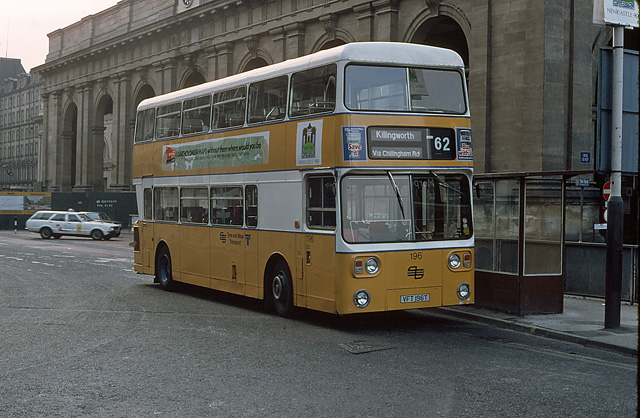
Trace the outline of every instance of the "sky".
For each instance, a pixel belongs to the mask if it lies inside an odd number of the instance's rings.
[[[0,0],[0,57],[18,58],[27,72],[30,72],[31,68],[44,64],[49,47],[49,41],[47,34],[70,25],[91,14],[95,14],[117,4],[118,0]]]

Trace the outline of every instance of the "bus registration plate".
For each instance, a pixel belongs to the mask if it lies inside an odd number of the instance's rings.
[[[401,303],[412,303],[423,302],[427,302],[431,299],[429,294],[417,294],[415,295],[402,295],[401,298]]]

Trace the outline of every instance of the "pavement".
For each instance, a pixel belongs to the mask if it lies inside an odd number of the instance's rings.
[[[548,314],[519,316],[503,312],[486,309],[473,305],[469,305],[441,308],[441,312],[458,318],[486,323],[491,325],[553,338],[596,348],[604,349],[638,357],[638,304],[631,305],[625,302],[621,303],[620,322],[620,328],[604,329],[605,308],[604,300],[576,296],[564,295],[564,312],[559,314]]]

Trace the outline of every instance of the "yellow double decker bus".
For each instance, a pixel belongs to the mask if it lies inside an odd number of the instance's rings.
[[[182,282],[260,299],[282,316],[290,316],[296,307],[341,314],[435,307],[474,302],[472,201],[471,197],[472,143],[463,62],[454,51],[414,44],[373,42],[348,44],[145,100],[138,106],[133,158],[133,174],[140,219],[134,227],[134,271],[155,276],[155,281],[168,290]]]

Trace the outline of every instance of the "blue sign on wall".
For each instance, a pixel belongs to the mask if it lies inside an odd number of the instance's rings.
[[[623,107],[623,122],[622,169],[623,173],[638,174],[638,146],[639,106],[639,85],[638,81],[639,60],[638,51],[624,50]],[[611,141],[612,85],[612,49],[608,47],[600,48],[598,73],[597,116],[597,125],[595,155],[595,169],[599,172],[609,172],[611,168]]]
[[[585,164],[590,164],[591,162],[591,152],[580,152],[580,163]]]

